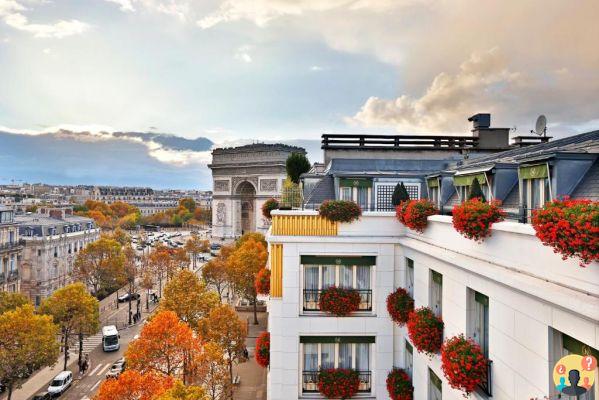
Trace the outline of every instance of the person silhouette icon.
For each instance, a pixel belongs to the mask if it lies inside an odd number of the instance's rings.
[[[565,381],[565,377],[560,377],[559,379],[559,383],[556,387],[556,390],[560,392],[566,387]]]
[[[580,372],[576,369],[571,369],[568,374],[570,385],[563,388],[562,393],[573,396],[578,396],[587,392],[587,389],[581,386],[577,386],[580,380]]]
[[[588,391],[591,387],[590,380],[588,376],[586,376],[583,378],[583,382],[582,387],[583,387]]]

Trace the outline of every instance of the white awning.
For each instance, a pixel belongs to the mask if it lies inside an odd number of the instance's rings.
[[[495,164],[488,166],[475,169],[457,171],[454,176],[471,175],[486,172],[494,168]]]

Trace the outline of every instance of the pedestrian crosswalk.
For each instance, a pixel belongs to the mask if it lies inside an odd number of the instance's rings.
[[[91,352],[98,346],[102,343],[102,333],[100,332],[95,335],[84,338],[83,343],[83,353],[89,353]],[[77,343],[76,347],[77,351],[79,349]]]

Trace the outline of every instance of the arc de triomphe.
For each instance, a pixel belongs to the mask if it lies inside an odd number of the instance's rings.
[[[212,228],[212,236],[218,238],[233,238],[241,236],[243,233],[255,231],[266,233],[270,224],[262,215],[261,209],[263,202],[272,197],[278,198],[286,176],[285,165],[287,157],[292,153],[306,153],[303,148],[281,144],[252,144],[238,147],[214,149],[212,153],[212,162],[208,165],[212,172],[213,179]]]

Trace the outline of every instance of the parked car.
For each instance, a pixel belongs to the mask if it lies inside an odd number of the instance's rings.
[[[124,371],[126,366],[126,362],[124,358],[121,358],[114,363],[106,374],[106,379],[113,378],[118,378],[123,371]]]
[[[33,396],[32,400],[47,400],[52,399],[52,395],[48,392],[42,392]]]
[[[57,397],[63,394],[70,386],[72,384],[73,376],[71,371],[63,371],[56,376],[52,381],[49,386],[47,390],[51,395],[53,397]]]
[[[129,293],[125,293],[125,294],[119,296],[118,298],[118,302],[128,302],[129,300]],[[141,297],[139,293],[131,293],[131,298],[132,302],[134,300],[140,299],[140,297]]]

